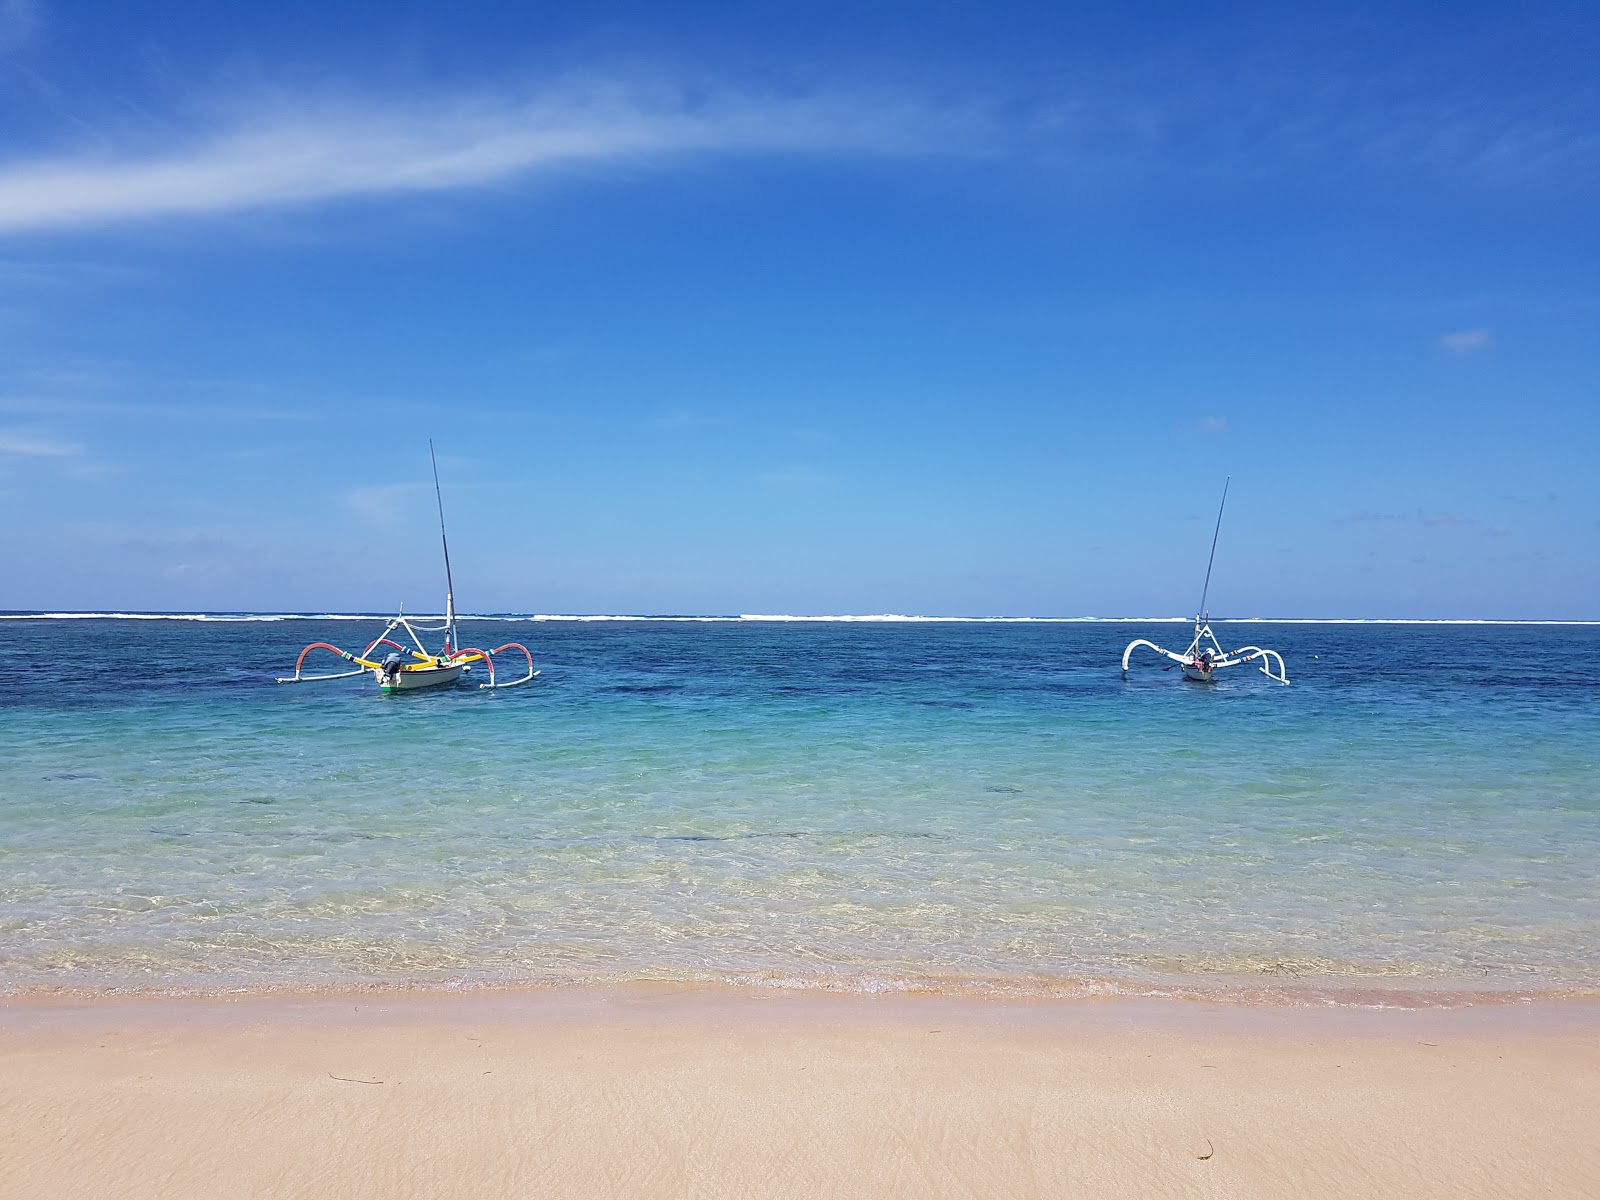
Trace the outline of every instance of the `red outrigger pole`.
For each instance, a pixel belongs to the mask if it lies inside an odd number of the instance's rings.
[[[432,440],[429,444],[438,508],[447,587],[446,611],[441,625],[429,626],[407,620],[402,610],[359,656],[326,642],[314,642],[305,647],[298,657],[294,676],[277,678],[279,683],[297,683],[349,678],[371,671],[384,693],[406,691],[457,683],[475,662],[487,664],[490,682],[477,685],[481,689],[500,689],[524,684],[538,675],[527,647],[519,643],[508,643],[492,651],[460,647],[442,502]],[[302,673],[307,656],[317,648],[326,650],[357,666],[354,670],[307,676]],[[528,671],[523,677],[503,682],[496,681],[493,655],[516,649],[526,656]],[[437,655],[426,650],[418,632],[444,632],[443,649]],[[410,649],[388,636],[401,628],[409,635],[416,649]],[[372,654],[381,644],[393,648],[382,660],[372,659]]]

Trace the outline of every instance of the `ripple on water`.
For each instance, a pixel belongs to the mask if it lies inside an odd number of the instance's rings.
[[[266,682],[310,639],[349,640],[345,622],[246,625],[123,622],[35,622],[13,635],[62,672],[5,696],[8,749],[0,763],[0,983],[12,989],[387,986],[677,979],[744,986],[1030,995],[1211,995],[1343,1003],[1351,997],[1498,997],[1584,993],[1600,984],[1600,794],[1594,786],[1600,707],[1568,681],[1527,676],[1596,632],[1252,626],[1291,657],[1291,689],[1243,680],[1208,689],[1116,671],[1127,626],[538,626],[542,686],[491,696],[465,691],[387,702],[356,681],[290,690]],[[139,686],[113,694],[88,682],[108,655],[152,664]],[[1551,645],[1506,666],[1505,639]],[[1440,685],[1443,670],[1475,672],[1473,689]],[[1375,663],[1357,674],[1327,664]]]

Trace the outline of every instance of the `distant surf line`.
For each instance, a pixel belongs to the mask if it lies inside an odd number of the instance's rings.
[[[1185,624],[1193,617],[1109,617],[969,616],[902,614],[528,614],[489,613],[459,615],[461,621],[483,621],[553,623],[641,623],[986,624],[1107,624],[1120,625]],[[14,610],[0,612],[0,620],[80,620],[185,621],[224,623],[307,621],[382,621],[385,616],[369,613],[265,613],[227,612],[51,611]],[[1441,618],[1313,618],[1253,616],[1215,619],[1215,624],[1576,627],[1600,626],[1600,620]],[[415,614],[421,619],[429,619],[430,614]]]

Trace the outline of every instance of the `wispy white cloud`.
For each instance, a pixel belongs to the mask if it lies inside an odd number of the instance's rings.
[[[643,420],[638,425],[639,429],[651,432],[682,432],[719,426],[725,423],[722,418],[704,414],[689,408],[678,408],[660,416]]]
[[[1440,347],[1458,354],[1465,354],[1485,348],[1492,344],[1493,339],[1491,331],[1485,328],[1479,328],[1443,334],[1438,340]]]
[[[1201,419],[1197,424],[1198,431],[1205,433],[1218,433],[1226,431],[1228,424],[1226,417],[1214,416],[1208,416]]]
[[[1377,512],[1366,510],[1361,510],[1351,515],[1347,520],[1352,523],[1363,523],[1401,521],[1408,519],[1404,514]]]
[[[764,473],[758,478],[765,487],[785,489],[807,489],[823,487],[833,482],[830,476],[815,469],[800,465],[794,465]]]
[[[1361,510],[1335,524],[1360,523],[1416,522],[1424,526],[1432,528],[1469,526],[1475,524],[1475,519],[1469,515],[1456,512],[1431,512],[1420,509],[1410,514]]]
[[[0,53],[7,53],[26,48],[34,39],[39,23],[38,6],[31,0],[0,0]]]
[[[0,259],[0,288],[13,292],[56,293],[71,289],[102,288],[136,282],[147,278],[147,271],[123,264],[107,264],[86,262],[40,261],[27,261],[15,259]]]
[[[88,416],[144,420],[171,420],[189,423],[266,422],[273,423],[314,421],[319,414],[307,409],[272,408],[265,405],[245,406],[154,404],[137,401],[79,401],[48,394],[26,395],[0,395],[0,412],[13,415]]]
[[[691,152],[728,151],[906,153],[958,147],[971,114],[933,111],[911,102],[877,95],[832,93],[793,97],[613,87],[556,90],[530,99],[447,97],[396,104],[273,102],[159,153],[115,155],[96,154],[16,161],[0,167],[0,233],[95,225],[138,218],[222,213],[351,197],[478,187],[530,173]]]
[[[1271,50],[1211,46],[1209,53],[1187,40],[1144,55],[1135,67],[1112,55],[1103,62],[1081,61],[1057,94],[1010,110],[1029,129],[1028,148],[1066,167],[1090,168],[1094,177],[1132,179],[1175,173],[1209,186],[1257,188],[1277,176],[1336,182],[1342,187],[1442,181],[1474,188],[1537,190],[1549,194],[1592,189],[1600,147],[1594,128],[1592,90],[1558,76],[1512,93],[1486,86],[1463,47],[1387,56],[1387,63],[1330,51],[1275,44]]]
[[[355,486],[342,492],[341,499],[345,507],[365,519],[380,524],[390,524],[398,520],[400,516],[413,511],[426,493],[432,488],[419,482]]]
[[[1347,55],[1231,49],[1207,54],[1188,43],[1139,53],[1137,62],[1086,53],[1047,79],[954,88],[935,79],[930,92],[822,85],[807,93],[705,82],[667,83],[635,64],[555,77],[537,85],[501,79],[467,95],[421,85],[404,94],[293,95],[262,84],[233,92],[228,102],[174,116],[158,98],[145,104],[136,138],[96,120],[78,121],[94,147],[0,161],[0,233],[104,225],[137,218],[228,213],[357,197],[481,187],[538,173],[677,154],[738,151],[890,154],[979,151],[1083,170],[1086,176],[1127,183],[1167,172],[1255,186],[1274,173],[1340,179],[1441,177],[1509,187],[1591,186],[1600,152],[1589,91],[1558,77],[1509,97],[1478,86],[1468,50],[1393,59],[1385,69],[1350,70]],[[35,0],[0,0],[0,50],[36,38]],[[359,81],[365,64],[346,63],[337,77]],[[964,96],[958,103],[933,101],[931,95]]]
[[[54,458],[74,457],[82,453],[83,447],[26,429],[0,429],[0,454],[23,457]]]
[[[145,555],[168,556],[175,552],[191,555],[214,556],[249,549],[222,535],[205,530],[190,530],[173,533],[128,535],[117,543],[122,549]]]

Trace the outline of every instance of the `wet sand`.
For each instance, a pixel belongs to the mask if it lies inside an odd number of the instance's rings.
[[[1556,1002],[1416,1011],[1299,1010],[1157,1001],[1018,1003],[930,998],[794,995],[644,986],[619,989],[178,999],[0,1000],[0,1197],[791,1196],[1393,1197],[1589,1196],[1600,1169],[1600,1005]]]

